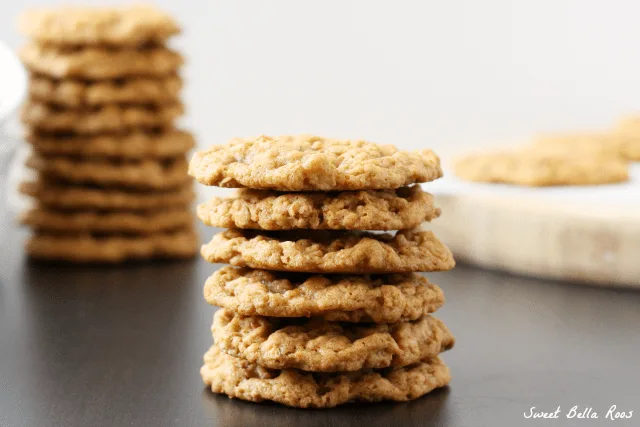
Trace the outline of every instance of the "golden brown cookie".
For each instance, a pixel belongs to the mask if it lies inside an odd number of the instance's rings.
[[[165,47],[156,46],[140,48],[125,48],[113,49],[100,46],[90,47],[66,47],[47,45],[40,45],[33,43],[22,48],[19,53],[21,60],[30,71],[56,78],[77,78],[90,80],[111,79],[146,76],[156,77],[174,75],[183,63],[183,58],[177,53]]]
[[[589,185],[606,184],[623,182],[629,180],[629,167],[627,161],[618,157],[605,157],[598,155],[583,155],[577,156],[561,153],[549,153],[533,150],[523,150],[521,151],[475,155],[460,159],[454,165],[455,174],[463,180],[480,182],[501,183],[530,186]]]
[[[63,181],[73,183],[93,184],[107,186],[116,186],[128,188],[142,188],[158,190],[167,190],[181,187],[191,180],[186,171],[188,166],[185,159],[181,157],[174,160],[156,160],[146,159],[138,161],[117,161],[85,159],[80,160],[70,157],[49,157],[45,158],[34,154],[27,159],[26,165],[40,172],[44,179],[54,178]]]
[[[271,270],[322,273],[340,273],[357,274],[380,273],[399,273],[425,271],[442,271],[452,269],[455,263],[451,252],[430,231],[410,230],[400,231],[394,235],[388,233],[380,234],[361,232],[347,232],[306,230],[302,232],[258,232],[246,230],[227,230],[215,235],[209,243],[202,246],[201,253],[206,260],[215,263],[226,263],[236,266]]]
[[[248,139],[234,139],[225,145],[214,146],[207,150],[195,154],[190,164],[190,174],[203,184],[224,187],[264,189],[283,191],[317,191],[394,189],[416,183],[431,181],[442,176],[439,159],[430,149],[413,152],[402,151],[391,145],[380,145],[360,140],[338,140],[306,135],[272,137],[264,136]]]
[[[425,316],[415,321],[390,324],[365,325],[330,322],[320,318],[302,319],[253,316],[245,317],[221,308],[214,316],[212,331],[216,345],[224,352],[264,367],[275,369],[297,369],[316,372],[358,371],[364,369],[375,369],[408,366],[433,357],[453,347],[455,339],[443,322],[431,316]]]
[[[166,233],[159,233],[142,236],[80,234],[37,233],[27,241],[26,250],[31,257],[39,259],[75,262],[90,262],[107,263],[138,259],[173,258],[186,258],[194,256],[197,251],[198,238],[192,228]]]
[[[179,103],[158,106],[146,105],[124,105],[112,104],[83,109],[63,109],[50,105],[31,100],[24,104],[21,118],[25,124],[36,130],[47,132],[86,134],[94,134],[106,132],[114,132],[131,130],[135,128],[153,129],[170,127],[174,121],[184,113],[184,107]]]
[[[629,139],[623,148],[623,152],[625,157],[629,160],[637,162],[640,161],[640,137],[637,138]]]
[[[145,213],[114,211],[79,211],[57,210],[39,207],[28,210],[22,215],[21,222],[36,230],[58,232],[85,233],[124,233],[149,234],[193,227],[193,216],[189,210],[176,208]]]
[[[123,104],[151,104],[155,105],[174,104],[179,103],[179,97],[182,86],[182,80],[176,75],[159,76],[155,78],[151,77],[131,77],[126,79],[95,81],[91,82],[77,79],[52,79],[46,76],[33,74],[29,79],[29,98],[39,101],[71,108],[76,108],[118,103]]]
[[[148,43],[163,43],[167,38],[180,32],[179,26],[171,16],[154,7],[147,5],[134,5],[115,7],[91,7],[69,6],[46,9],[44,8],[28,10],[19,17],[18,26],[21,33],[41,43],[80,45],[91,44],[137,45]]]
[[[637,115],[624,118],[620,121],[616,130],[616,134],[621,138],[621,149],[623,154],[628,160],[635,161],[640,161],[640,116]]]
[[[260,367],[245,360],[231,356],[219,350],[218,346],[212,346],[205,355],[201,375],[206,386],[211,388],[214,393],[223,393],[231,397],[256,402],[267,400],[290,406],[304,408],[327,408],[353,401],[375,402],[384,400],[405,401],[415,399],[437,388],[446,386],[451,380],[449,370],[438,357],[403,368],[379,370],[370,370],[348,373],[312,373],[290,369],[280,371]]]
[[[279,193],[271,191],[243,189],[238,190],[235,196],[225,197],[216,197],[198,207],[198,217],[206,224],[214,227],[273,230],[307,229],[392,230],[413,228],[425,221],[429,221],[439,216],[441,210],[435,206],[432,195],[424,192],[418,185],[394,190],[360,191],[333,193]]]
[[[162,191],[135,191],[123,189],[113,189],[72,185],[52,180],[37,179],[36,181],[21,183],[19,189],[21,193],[28,195],[37,200],[38,204],[55,209],[81,209],[135,211],[147,211],[170,208],[180,208],[187,209],[196,197],[191,182],[174,190]]]
[[[426,314],[434,312],[444,304],[445,298],[441,289],[428,281],[425,277],[414,273],[406,274],[366,276],[314,275],[258,270],[225,266],[217,271],[206,281],[204,289],[205,300],[210,304],[220,306],[244,316],[303,317],[320,316],[330,321],[390,323],[415,320]]]
[[[194,138],[190,133],[175,129],[169,128],[164,131],[135,131],[119,134],[79,135],[75,134],[59,135],[53,135],[34,132],[28,132],[25,139],[32,145],[34,152],[46,156],[62,156],[112,158],[118,159],[171,158],[184,155],[195,146]]]

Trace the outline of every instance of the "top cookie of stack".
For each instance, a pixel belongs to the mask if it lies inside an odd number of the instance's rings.
[[[198,216],[206,225],[231,228],[218,234],[200,250],[204,258],[213,263],[228,263],[236,267],[222,267],[205,284],[206,301],[224,308],[216,313],[212,330],[216,344],[207,352],[201,374],[213,391],[248,400],[271,400],[292,406],[309,407],[330,407],[353,400],[410,400],[448,383],[450,374],[437,355],[453,346],[454,338],[443,323],[429,315],[444,303],[442,291],[417,272],[450,270],[455,265],[450,251],[430,232],[418,228],[421,223],[437,218],[440,213],[430,194],[423,192],[418,184],[439,178],[442,174],[438,157],[430,150],[408,152],[364,141],[328,139],[303,135],[234,140],[193,155],[189,173],[205,185],[240,188],[233,197],[216,197],[198,207]],[[370,232],[400,230],[396,234]]]
[[[83,261],[118,261],[130,258],[182,257],[194,254],[196,242],[190,209],[193,193],[187,171],[186,153],[194,146],[192,135],[174,127],[174,122],[183,112],[180,94],[182,82],[177,73],[183,62],[181,55],[164,45],[167,39],[181,30],[169,15],[149,6],[114,8],[68,7],[27,11],[19,20],[19,29],[32,40],[20,52],[20,57],[30,73],[29,98],[23,108],[22,120],[27,129],[26,139],[32,146],[33,154],[26,164],[38,172],[38,181],[23,184],[20,190],[36,199],[37,207],[24,215],[23,222],[37,230],[27,245],[28,252],[34,257]]]

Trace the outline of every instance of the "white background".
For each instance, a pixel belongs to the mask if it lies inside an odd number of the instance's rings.
[[[171,43],[187,56],[185,101],[189,110],[183,124],[196,132],[200,146],[224,142],[232,136],[310,132],[333,137],[362,138],[409,148],[432,147],[448,162],[452,154],[471,147],[524,141],[535,132],[607,126],[619,116],[640,108],[640,5],[633,1],[506,0],[390,1],[167,1],[157,3],[174,14],[184,27],[184,34]],[[24,42],[15,29],[15,17],[28,6],[60,4],[52,1],[0,1],[0,38],[16,49]]]

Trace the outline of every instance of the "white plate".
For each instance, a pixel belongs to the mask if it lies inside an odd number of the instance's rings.
[[[575,281],[580,283],[611,284],[640,288],[640,162],[631,166],[631,180],[627,183],[596,186],[568,186],[533,188],[516,186],[462,182],[450,174],[440,182],[424,185],[426,190],[435,194],[437,203],[442,207],[442,216],[431,224],[431,228],[452,250],[458,259],[482,266],[540,277]]]

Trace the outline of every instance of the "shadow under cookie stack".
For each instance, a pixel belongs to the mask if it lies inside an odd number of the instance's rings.
[[[115,262],[129,259],[180,258],[194,255],[198,248],[191,209],[194,194],[185,154],[195,146],[191,134],[175,128],[174,121],[184,112],[179,93],[183,84],[178,74],[183,61],[180,55],[165,46],[166,40],[181,30],[171,17],[153,8],[137,6],[118,8],[63,8],[29,11],[22,16],[19,23],[20,31],[33,40],[20,51],[21,59],[30,73],[29,98],[23,108],[22,121],[27,129],[26,138],[33,150],[26,164],[38,173],[35,181],[22,183],[21,191],[36,200],[35,207],[23,215],[22,222],[35,230],[27,245],[27,252],[34,258],[83,262]]]
[[[263,136],[253,139],[237,139],[194,155],[189,171],[201,184],[240,188],[234,196],[214,198],[198,207],[198,217],[207,225],[227,228],[202,247],[201,253],[208,262],[232,264],[217,271],[206,281],[204,295],[208,303],[223,307],[215,313],[212,331],[215,343],[206,353],[201,373],[204,383],[214,392],[249,401],[268,400],[295,407],[326,408],[353,401],[412,400],[449,383],[451,374],[438,355],[454,345],[454,337],[440,320],[430,315],[445,303],[442,291],[417,272],[445,271],[455,267],[451,253],[431,232],[420,229],[421,223],[437,218],[440,213],[431,196],[417,184],[442,177],[439,158],[432,151],[407,152],[363,141],[331,140],[309,136],[271,138]],[[398,230],[395,234],[371,232]]]

